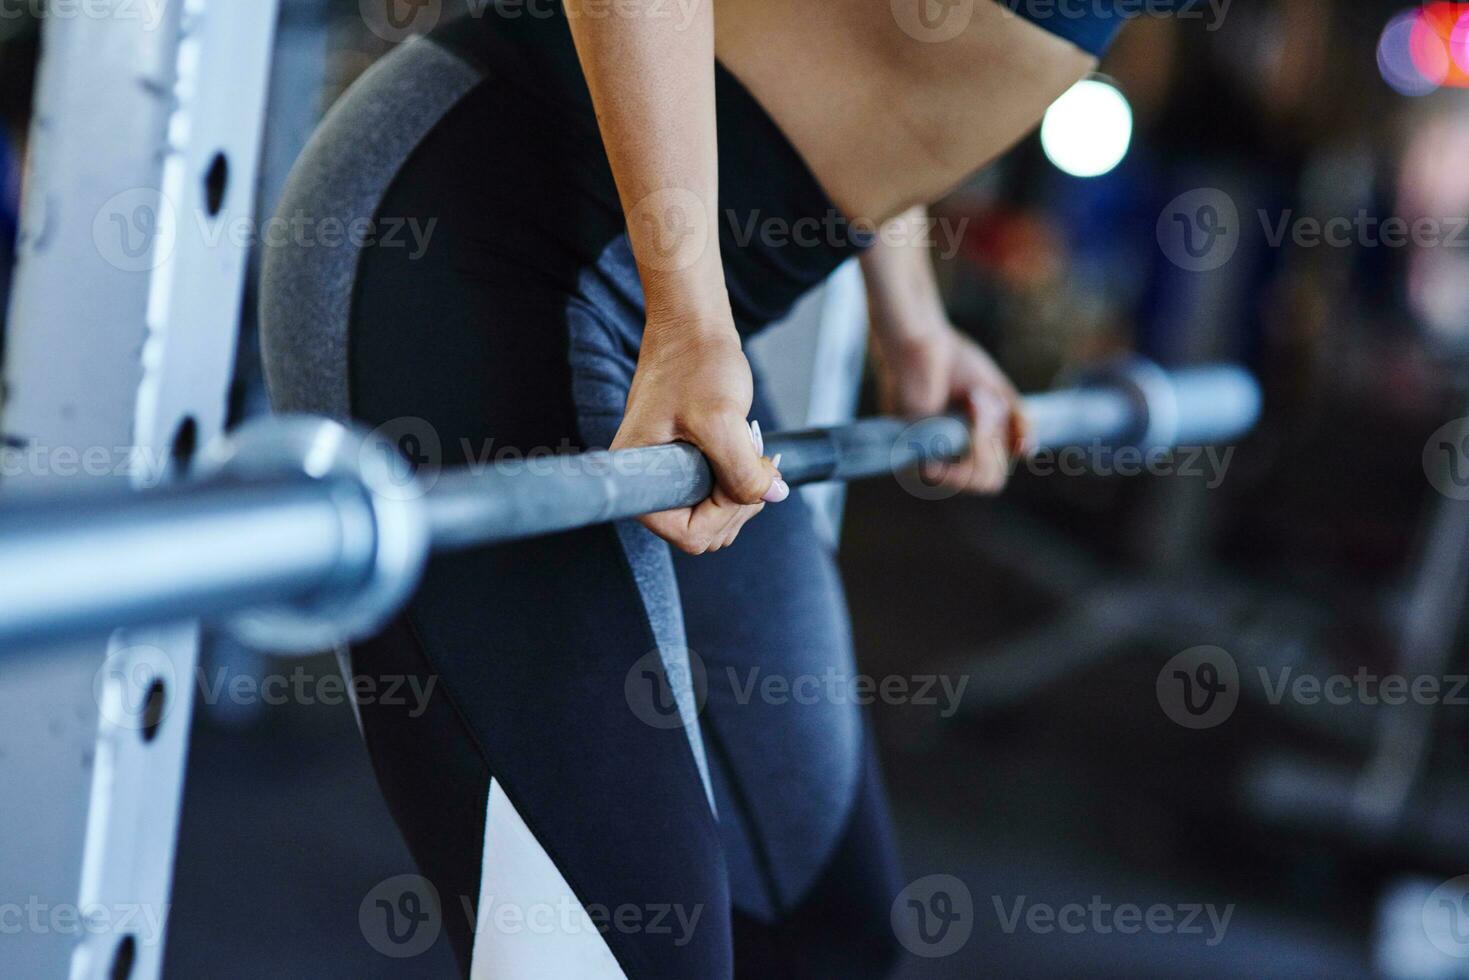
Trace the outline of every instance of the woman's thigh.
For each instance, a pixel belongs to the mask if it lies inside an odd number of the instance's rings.
[[[751,520],[731,549],[698,558],[674,556],[690,653],[702,676],[701,726],[712,776],[735,913],[734,945],[737,976],[840,976],[851,979],[886,976],[899,954],[889,918],[900,884],[889,814],[863,712],[844,594],[833,557],[816,534],[809,510],[798,495]],[[755,414],[764,422],[774,421],[767,405],[757,396]]]
[[[793,917],[820,896],[863,896],[823,921],[823,940],[847,944],[884,927],[891,872],[890,845],[857,709],[830,688],[853,673],[846,613],[835,570],[799,501],[767,508],[725,554],[675,561],[668,548],[633,521],[434,559],[411,609],[381,637],[354,649],[354,672],[370,676],[405,675],[433,694],[417,712],[382,703],[362,705],[363,729],[385,794],[423,874],[435,884],[445,911],[444,925],[463,964],[489,944],[510,944],[481,885],[493,881],[497,858],[495,828],[485,821],[501,794],[583,910],[609,917],[602,935],[624,971],[632,977],[719,977],[731,971],[731,878],[747,914],[763,924]],[[380,203],[378,218],[429,230],[420,250],[371,245],[357,268],[349,336],[351,410],[357,420],[395,432],[409,455],[432,465],[469,465],[610,444],[621,418],[642,328],[641,292],[618,216],[603,203],[530,167],[535,148],[502,142],[518,109],[487,88],[464,100],[417,150]],[[758,693],[772,675],[801,686],[802,698],[784,703]],[[707,703],[699,714],[689,647],[708,678]],[[807,677],[828,686],[812,702]],[[754,416],[772,420],[761,399]]]
[[[734,546],[711,556],[674,556],[690,648],[708,684],[701,721],[717,783],[735,900],[745,909],[769,919],[798,904],[828,862],[845,828],[857,795],[864,746],[860,711],[849,689],[855,673],[848,617],[840,581],[825,545],[819,539],[799,493],[783,504],[768,507],[745,527]]]
[[[404,617],[381,637],[354,649],[354,671],[372,676],[407,674],[435,684],[424,711],[363,704],[364,733],[389,804],[423,873],[439,891],[445,926],[464,965],[469,960],[475,899],[481,931],[505,928],[480,887],[484,840],[486,803],[492,804],[491,778],[602,935],[629,977],[719,977],[730,972],[728,887],[691,703],[680,683],[683,645],[674,578],[667,550],[635,524],[603,526],[431,560],[421,590]],[[562,252],[508,258],[493,201],[475,197],[463,173],[476,159],[449,134],[422,146],[383,200],[379,215],[435,227],[424,252],[368,247],[359,266],[349,336],[351,411],[361,422],[400,433],[421,464],[464,465],[605,445],[634,363],[610,323],[624,312],[613,303],[576,297],[562,287],[573,269],[550,267]],[[648,723],[638,686],[651,677],[657,709],[682,698],[691,724]]]

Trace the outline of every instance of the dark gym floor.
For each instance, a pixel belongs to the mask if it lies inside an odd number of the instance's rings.
[[[1224,736],[1203,737],[1168,723],[1153,697],[1153,680],[1167,653],[1139,650],[1074,675],[1015,706],[977,718],[937,720],[932,709],[879,707],[875,716],[900,830],[907,877],[946,872],[965,880],[974,897],[975,933],[961,951],[944,959],[911,960],[900,973],[904,980],[955,977],[1263,978],[1369,976],[1371,908],[1339,897],[1372,894],[1353,877],[1368,872],[1250,824],[1232,809],[1231,777],[1245,750]],[[365,942],[356,922],[359,902],[375,883],[413,868],[376,793],[348,708],[296,705],[240,720],[199,711],[188,776],[166,971],[175,980],[271,977],[446,977],[453,974],[443,942],[415,960],[387,960]],[[964,500],[925,504],[887,480],[853,489],[843,559],[864,672],[922,673],[1044,614],[1044,602],[1000,573],[973,542],[1012,505]],[[1206,935],[1041,934],[1002,927],[1000,909],[1024,902],[1087,903],[1095,895],[1110,903],[1236,904],[1224,941],[1209,947]],[[310,669],[332,673],[335,663],[320,660]]]

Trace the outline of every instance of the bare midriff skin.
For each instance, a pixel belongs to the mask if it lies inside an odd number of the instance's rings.
[[[883,405],[890,412],[916,417],[962,406],[970,416],[972,452],[937,476],[957,490],[993,494],[1005,484],[1010,457],[1024,449],[1025,427],[1020,397],[988,355],[948,323],[923,233],[904,234],[903,222],[922,228],[926,206],[1016,142],[1039,122],[1046,107],[1094,66],[1094,58],[989,0],[683,0],[674,19],[667,3],[625,3],[607,17],[605,0],[566,0],[568,18],[619,194],[645,298],[646,320],[638,362],[614,449],[683,440],[702,450],[716,477],[713,494],[698,506],[643,517],[644,526],[686,552],[698,554],[727,547],[766,504],[780,505],[791,493],[749,425],[754,383],[729,304],[718,228],[719,168],[714,65],[716,58],[750,90],[804,159],[834,205],[849,218],[892,227],[862,258]]]
[[[992,0],[976,0],[961,32],[949,40],[919,40],[903,29],[900,20],[928,38],[918,14],[923,5],[958,22],[968,9],[963,1],[946,8],[941,0],[715,0],[715,51],[721,63],[749,89],[803,156],[832,201],[846,216],[880,221],[940,197],[1023,137],[1058,96],[1096,66],[1093,56],[1009,12]]]

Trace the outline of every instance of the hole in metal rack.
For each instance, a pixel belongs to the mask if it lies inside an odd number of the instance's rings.
[[[109,974],[110,980],[127,980],[131,977],[137,956],[137,945],[135,937],[130,934],[122,938],[115,949]]]
[[[179,422],[170,444],[170,456],[172,472],[175,477],[181,477],[187,475],[198,448],[198,423],[191,415]]]
[[[211,218],[218,216],[223,207],[229,184],[229,165],[224,153],[216,153],[205,176],[205,202],[208,213]]]
[[[151,743],[156,736],[164,719],[167,701],[167,689],[162,679],[155,679],[148,688],[143,708],[142,718],[141,735],[145,743]]]

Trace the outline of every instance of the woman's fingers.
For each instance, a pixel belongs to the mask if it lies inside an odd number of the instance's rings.
[[[695,507],[663,512],[644,516],[641,521],[648,529],[685,553],[692,555],[701,555],[717,549],[722,544],[731,515],[724,509],[709,506],[708,500]]]
[[[713,540],[708,550],[712,552],[720,550],[733,544],[745,525],[764,509],[765,504],[741,505],[731,500],[717,489],[710,499],[700,504],[699,508],[709,509],[711,522],[717,523],[723,515],[724,524],[714,535]]]
[[[965,492],[994,495],[1002,491],[1009,479],[1012,455],[1019,445],[1014,412],[1009,401],[987,388],[978,388],[965,397],[965,407],[970,417],[971,431],[971,451],[965,458],[947,469],[943,477],[944,484]]]
[[[763,458],[763,436],[757,423],[736,422],[732,424],[721,419],[691,427],[689,436],[709,460],[715,477],[715,487],[709,498],[690,508],[649,515],[641,520],[646,527],[686,553],[696,555],[717,551],[732,544],[745,524],[762,510],[765,504],[784,501],[791,493],[772,461]]]
[[[699,447],[709,461],[717,485],[734,503],[752,506],[764,502],[777,502],[788,496],[788,489],[782,493],[777,485],[781,483],[773,465],[763,458],[763,438],[757,424],[731,413],[721,413],[692,420],[688,424],[688,434],[692,442]]]
[[[747,522],[762,511],[765,504],[743,505],[730,500],[722,491],[716,490],[714,495],[694,507],[645,516],[641,521],[652,532],[687,554],[698,555],[715,552],[731,545]]]

